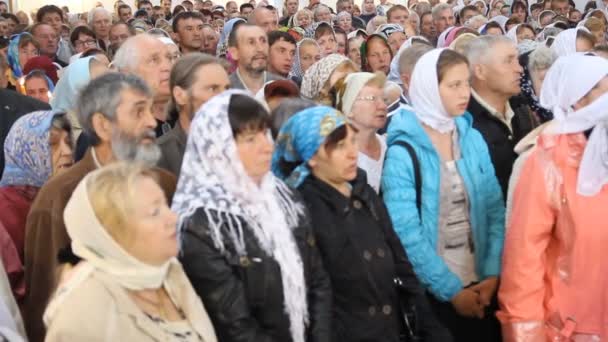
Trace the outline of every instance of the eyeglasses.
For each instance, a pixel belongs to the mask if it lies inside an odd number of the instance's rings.
[[[74,41],[74,46],[77,47],[83,46],[90,47],[95,47],[97,43],[95,40],[87,40],[83,41],[79,40],[75,40],[77,41]]]
[[[372,96],[368,96],[358,97],[354,99],[357,100],[368,102],[380,102],[384,103],[384,99],[383,98],[379,96],[371,95]]]

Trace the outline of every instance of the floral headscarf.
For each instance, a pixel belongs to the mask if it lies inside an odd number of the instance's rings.
[[[60,113],[49,111],[38,111],[23,116],[16,121],[11,128],[6,138],[4,145],[4,152],[6,160],[2,178],[0,182],[0,186],[19,185],[27,185],[36,187],[40,187],[50,178],[52,171],[51,151],[49,139],[52,119]]]
[[[300,50],[301,46],[304,42],[308,42],[313,43],[318,46],[316,40],[309,38],[304,38],[304,39],[299,42],[298,42],[295,53],[295,56],[292,69],[289,76],[292,77],[302,78],[304,73],[303,72],[301,65],[301,61]]]
[[[346,119],[342,113],[333,108],[325,106],[317,106],[300,111],[290,118],[282,127],[278,135],[276,147],[273,156],[273,171],[276,176],[284,180],[288,184],[296,188],[309,176],[310,172],[307,162],[315,155],[326,139],[333,131],[346,123]],[[283,173],[280,166],[281,161],[300,164],[289,174]]]
[[[301,92],[303,96],[314,101],[317,98],[321,90],[335,69],[342,63],[350,60],[342,54],[331,54],[314,63],[305,73],[302,81]]]
[[[180,217],[179,230],[183,229],[183,223],[199,209],[203,210],[209,223],[210,234],[215,246],[223,253],[225,249],[225,241],[231,241],[239,257],[247,255],[243,233],[243,221],[252,232],[261,248],[279,264],[283,289],[285,310],[288,314],[290,321],[290,329],[293,342],[305,342],[305,327],[308,322],[307,298],[302,260],[291,230],[298,225],[299,216],[302,212],[301,206],[291,200],[291,190],[269,171],[258,186],[249,176],[239,157],[228,114],[229,105],[233,95],[241,95],[251,97],[248,93],[240,90],[230,90],[214,97],[199,109],[192,122],[176,192],[173,201],[172,208]]]
[[[7,61],[10,67],[12,76],[15,81],[24,75],[23,74],[19,59],[19,44],[23,36],[32,36],[28,33],[22,33],[20,34],[12,35],[9,45],[7,53]]]

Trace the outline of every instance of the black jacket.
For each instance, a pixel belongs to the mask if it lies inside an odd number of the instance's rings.
[[[395,287],[394,279],[399,278],[405,285],[409,303],[415,305],[418,312],[419,326],[425,341],[451,341],[449,333],[436,321],[405,252],[393,228],[385,206],[372,188],[367,183],[365,174],[361,169],[353,185],[350,199],[344,196],[331,186],[313,176],[309,176],[299,188],[313,216],[313,225],[326,270],[330,273],[334,298],[332,332],[334,342],[398,342],[403,329],[403,317],[401,313],[400,296]]]
[[[172,130],[157,139],[157,144],[160,148],[162,152],[161,157],[158,162],[158,166],[171,172],[179,178],[182,163],[187,142],[187,135],[181,126],[180,122],[178,120]]]
[[[222,254],[214,245],[209,234],[208,223],[203,209],[198,209],[186,223],[182,238],[182,253],[180,257],[185,271],[197,293],[201,298],[212,321],[219,341],[224,342],[288,342],[292,341],[288,316],[285,311],[281,277],[278,263],[261,249],[251,230],[247,228],[246,222],[242,221],[246,248],[248,255],[240,258],[236,255],[234,247],[229,241],[225,241],[226,253]],[[306,218],[308,214],[301,219],[300,224],[293,232],[303,261],[308,293],[309,325],[307,341],[314,342],[330,342],[331,287],[328,275],[323,268],[322,261],[318,252],[311,226]]]
[[[0,174],[0,179],[4,170],[4,164],[5,160],[4,153],[4,142],[14,122],[22,116],[35,111],[44,110],[50,110],[51,108],[48,104],[10,90],[4,89],[0,89],[0,148]]]
[[[534,115],[527,106],[517,105],[514,100],[509,102],[514,113],[511,123],[513,131],[512,133],[504,123],[493,115],[471,95],[467,110],[473,115],[473,127],[479,131],[487,143],[494,168],[503,193],[504,198],[506,198],[509,179],[512,171],[512,167],[517,155],[514,150],[515,145],[532,130],[538,125]]]

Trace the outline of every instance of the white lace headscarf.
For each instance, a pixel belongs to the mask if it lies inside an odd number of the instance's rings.
[[[183,229],[183,222],[199,209],[203,210],[209,223],[209,228],[214,244],[221,252],[225,252],[225,241],[231,241],[240,257],[247,255],[242,229],[250,229],[262,249],[278,263],[281,271],[285,308],[290,320],[290,330],[294,342],[305,342],[305,330],[308,320],[307,300],[303,264],[292,231],[298,224],[298,219],[302,212],[301,206],[291,200],[291,190],[269,171],[259,185],[249,177],[239,157],[228,116],[228,111],[231,98],[237,94],[251,97],[246,92],[238,90],[229,90],[213,98],[201,107],[196,114],[191,126],[177,188],[173,200],[172,209],[179,214],[179,230]]]
[[[437,72],[437,64],[440,56],[444,49],[434,49],[424,54],[416,64],[413,71],[411,80],[409,93],[415,113],[419,120],[423,123],[442,133],[452,132],[455,127],[454,118],[448,114],[442,102],[439,92],[439,88]]]
[[[541,90],[540,99],[540,105],[554,113],[554,119],[544,132],[550,134],[567,134],[584,132],[593,128],[584,151],[578,173],[577,188],[577,193],[584,196],[592,196],[598,193],[604,184],[608,183],[608,92],[588,105],[575,111],[572,107],[605,77],[608,76],[608,62],[601,57],[578,54],[559,58],[547,73]]]

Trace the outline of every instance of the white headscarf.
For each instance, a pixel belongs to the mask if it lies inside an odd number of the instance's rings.
[[[507,32],[506,36],[512,40],[515,44],[518,44],[517,31],[517,30],[521,25],[522,24],[518,24],[514,26]]]
[[[455,28],[455,26],[451,26],[446,29],[439,35],[437,43],[437,47],[444,47],[448,34]]]
[[[427,38],[420,36],[413,36],[408,39],[402,44],[397,53],[393,58],[390,65],[390,69],[389,74],[387,79],[400,85],[404,84],[401,79],[401,74],[399,64],[399,60],[402,53],[413,45],[413,39],[417,39],[428,42]]]
[[[341,97],[340,102],[340,106],[344,115],[348,117],[352,110],[352,107],[357,97],[364,86],[370,81],[376,77],[376,74],[367,72],[356,72],[348,75],[345,79],[345,90]]]
[[[565,56],[573,54],[577,52],[576,47],[577,34],[580,29],[589,33],[589,30],[584,27],[578,27],[576,28],[568,29],[561,32],[556,36],[551,48],[558,56]]]
[[[449,115],[443,105],[439,91],[437,68],[438,59],[445,48],[432,50],[423,55],[414,67],[410,85],[411,85],[409,94],[415,114],[421,122],[443,133],[451,132],[455,127],[454,118]]]
[[[603,95],[588,105],[576,111],[572,110],[573,105],[589,92],[598,82],[608,75],[608,61],[600,57],[577,54],[564,57],[560,57],[548,71],[541,90],[540,99],[541,106],[552,111],[554,115],[554,120],[545,132],[551,134],[564,134],[584,132],[593,128],[584,151],[579,170],[577,184],[577,193],[584,196],[592,196],[598,193],[604,184],[608,183],[608,94]]]
[[[491,18],[490,21],[493,22],[491,21],[498,23],[501,27],[504,33],[506,30],[506,22],[510,19],[507,17],[502,15],[498,15],[498,16]]]
[[[192,122],[176,192],[173,199],[172,209],[180,215],[180,230],[183,229],[183,222],[195,213],[198,208],[203,210],[209,223],[209,230],[214,244],[221,252],[225,252],[225,241],[231,241],[240,257],[247,255],[243,233],[243,221],[251,231],[262,249],[278,263],[281,271],[285,309],[290,319],[290,330],[294,342],[305,342],[305,327],[308,321],[307,298],[302,260],[291,230],[296,227],[303,208],[291,200],[291,190],[271,172],[267,173],[259,186],[248,175],[239,157],[228,116],[228,109],[232,96],[237,94],[250,97],[246,92],[232,89],[214,97],[200,108]]]

